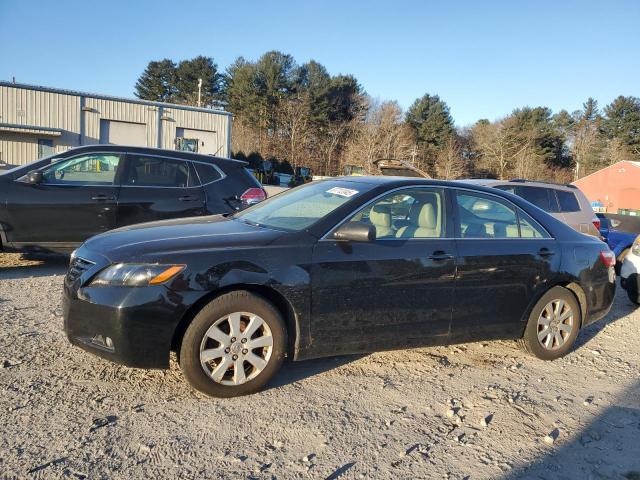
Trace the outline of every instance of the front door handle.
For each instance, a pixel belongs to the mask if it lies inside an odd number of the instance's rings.
[[[451,254],[447,254],[445,251],[439,250],[428,256],[429,259],[436,261],[441,261],[454,258],[455,257]]]
[[[552,256],[556,253],[553,251],[552,251],[545,247],[544,247],[539,250],[538,255],[542,257],[547,257]]]
[[[188,195],[184,196],[182,196],[177,199],[180,201],[186,202],[190,201],[194,201],[198,200],[198,198],[194,196]]]
[[[96,195],[91,197],[91,200],[96,201],[111,201],[115,200],[115,197],[113,196],[101,195]]]

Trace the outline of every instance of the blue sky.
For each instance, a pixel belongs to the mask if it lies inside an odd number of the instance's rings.
[[[405,108],[424,93],[437,94],[448,103],[457,126],[464,126],[482,118],[496,119],[509,113],[516,107],[545,105],[557,111],[563,108],[573,111],[592,95],[603,106],[618,95],[640,96],[640,1],[453,1],[445,2],[409,1],[193,1],[64,1],[0,0],[0,79],[63,88],[132,97],[135,81],[149,60],[167,58],[177,60],[202,54],[213,57],[222,70],[240,55],[251,60],[274,48],[293,55],[299,63],[314,59],[325,65],[332,74],[352,73],[371,96],[396,100]]]

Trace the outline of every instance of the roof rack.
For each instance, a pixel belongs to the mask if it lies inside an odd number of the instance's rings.
[[[570,188],[577,189],[576,185],[570,184],[566,184],[554,182],[537,180],[532,180],[520,178],[519,178],[508,180],[511,182],[521,183],[530,182],[552,185],[562,186]]]

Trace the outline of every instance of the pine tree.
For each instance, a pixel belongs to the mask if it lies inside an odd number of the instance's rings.
[[[160,61],[151,61],[137,81],[135,87],[135,95],[139,98],[145,100],[165,102],[169,102],[173,101],[176,91],[175,81],[176,79],[176,64],[168,58]]]
[[[185,103],[191,105],[197,105],[198,93],[198,85],[199,79],[202,79],[201,95],[201,106],[213,106],[215,102],[221,99],[221,90],[223,78],[221,74],[217,71],[217,66],[211,57],[198,56],[190,60],[184,60],[179,63],[176,71],[175,82],[176,92],[175,99],[180,103]]]
[[[454,127],[453,120],[450,114],[449,107],[436,95],[425,94],[424,96],[416,100],[410,107],[406,115],[406,120],[415,132],[416,136],[418,142],[429,147],[442,148],[446,143],[454,131]]]

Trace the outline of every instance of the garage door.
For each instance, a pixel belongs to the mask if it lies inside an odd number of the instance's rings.
[[[136,146],[146,146],[146,124],[108,120],[100,120],[100,144],[106,144],[129,145]]]
[[[218,138],[217,132],[204,130],[190,129],[178,127],[176,130],[176,137],[182,137],[188,139],[198,139],[198,153],[218,155],[223,154],[223,149]]]

